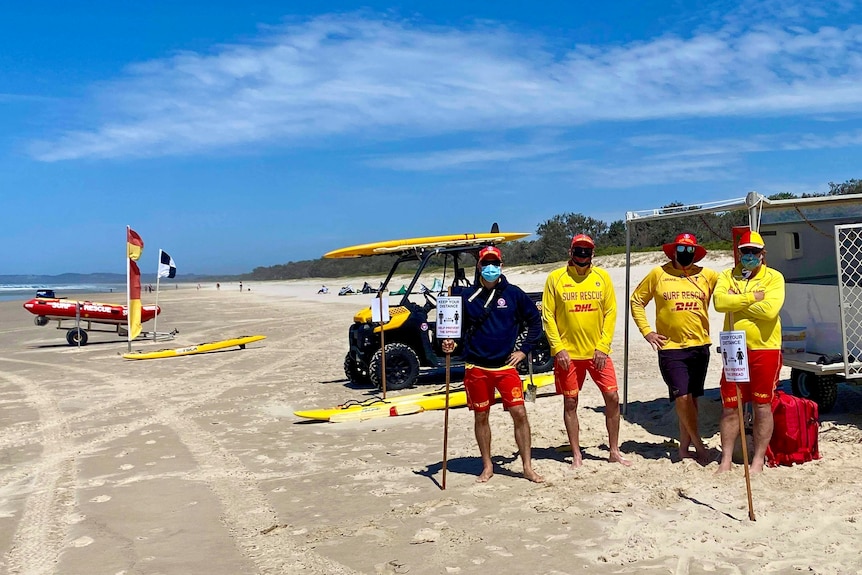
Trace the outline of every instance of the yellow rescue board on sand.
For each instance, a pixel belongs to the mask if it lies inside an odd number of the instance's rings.
[[[175,357],[210,352],[236,346],[243,350],[247,344],[265,339],[266,336],[260,335],[253,336],[244,336],[237,338],[199,344],[185,347],[147,352],[145,351],[139,351],[123,354],[123,358],[128,359],[149,359]]]
[[[476,233],[433,236],[384,241],[347,247],[328,252],[323,257],[332,259],[343,258],[352,258],[385,254],[390,254],[408,251],[441,247],[491,245],[521,239],[530,235],[529,233],[511,232],[498,232],[496,233]]]
[[[296,416],[308,419],[333,422],[356,421],[373,418],[405,415],[428,410],[440,410],[445,408],[446,396],[445,390],[436,389],[432,391],[394,396],[390,396],[385,400],[375,397],[362,402],[351,403],[329,408],[293,412]],[[450,389],[449,398],[449,407],[461,407],[467,404],[466,392],[462,386]],[[554,384],[554,373],[547,373],[533,376],[533,382],[536,387],[542,387]],[[530,380],[522,377],[524,389],[528,386]]]

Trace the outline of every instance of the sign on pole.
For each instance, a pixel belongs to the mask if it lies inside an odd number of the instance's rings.
[[[383,296],[379,297],[375,297],[371,302],[372,318],[372,322],[379,323],[387,323],[390,321],[389,302],[388,296]]]
[[[750,382],[749,366],[747,357],[746,336],[745,331],[739,331],[723,331],[719,332],[720,347],[724,372],[726,381],[731,382]]]
[[[460,338],[462,333],[463,314],[462,309],[462,299],[458,296],[437,296],[437,320],[436,333],[438,338]]]

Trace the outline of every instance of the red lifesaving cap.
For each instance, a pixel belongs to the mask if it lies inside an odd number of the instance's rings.
[[[593,239],[589,236],[585,234],[578,234],[573,237],[572,243],[572,247],[577,246],[581,246],[585,247],[594,248],[595,246]]]
[[[488,246],[479,251],[478,262],[486,259],[494,259],[498,260],[502,262],[502,256],[501,252],[497,247],[493,246]]]

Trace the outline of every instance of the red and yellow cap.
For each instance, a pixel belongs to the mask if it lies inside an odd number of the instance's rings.
[[[740,241],[737,247],[741,248],[745,247],[764,248],[765,246],[762,236],[757,232],[752,231],[748,231],[741,236]]]
[[[583,234],[578,234],[573,237],[571,245],[572,247],[577,246],[583,247],[594,248],[595,246],[593,239],[589,235]]]
[[[486,259],[494,259],[498,260],[502,262],[502,256],[501,252],[497,247],[493,246],[487,246],[479,251],[478,261],[482,261]]]

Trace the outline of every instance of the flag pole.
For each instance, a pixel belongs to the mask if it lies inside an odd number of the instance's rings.
[[[131,227],[127,225],[126,243],[125,247],[126,255],[126,275],[127,317],[127,340],[128,352],[131,353],[131,292],[131,286],[130,279],[131,267],[129,255],[128,240]]]
[[[156,310],[158,309],[159,288],[160,284],[160,267],[162,256],[162,250],[160,247],[159,254],[159,266],[157,266],[157,276],[156,295],[155,302]],[[154,322],[153,327],[153,342],[157,341],[157,319],[158,313],[156,312],[153,319]]]

